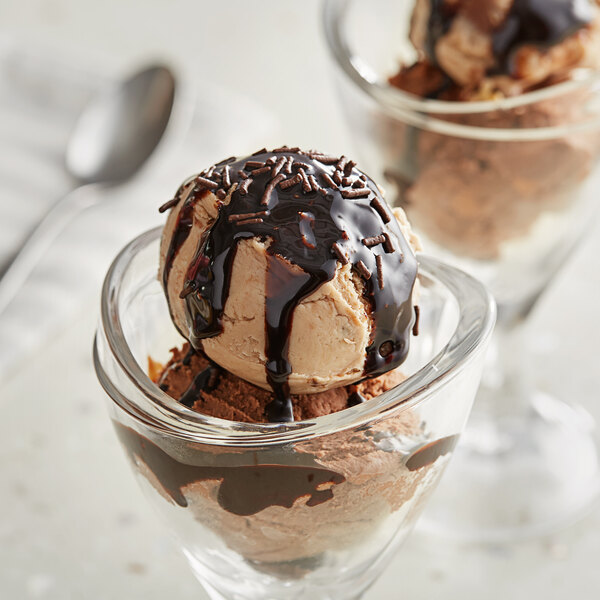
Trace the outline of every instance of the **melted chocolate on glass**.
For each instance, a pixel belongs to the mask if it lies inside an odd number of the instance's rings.
[[[276,397],[267,407],[267,419],[272,422],[291,421],[293,416],[288,380],[292,368],[288,360],[289,340],[295,307],[325,282],[334,278],[338,264],[349,264],[363,282],[364,294],[371,308],[374,325],[366,355],[364,375],[372,378],[396,367],[406,358],[413,317],[411,297],[417,270],[416,259],[375,183],[356,168],[354,163],[345,157],[326,156],[315,152],[306,153],[285,147],[271,152],[264,150],[242,159],[230,158],[201,173],[185,196],[167,254],[163,278],[165,290],[174,258],[190,232],[193,207],[209,190],[223,201],[235,185],[229,202],[220,204],[217,218],[205,234],[188,270],[181,297],[185,298],[190,344],[201,350],[201,340],[221,334],[223,313],[229,290],[232,269],[238,242],[245,239],[257,238],[267,244],[266,316],[266,375]]]
[[[308,497],[306,505],[315,506],[334,498],[331,487],[323,488],[325,484],[337,485],[345,481],[344,476],[324,468],[307,466],[258,465],[238,466],[200,466],[185,464],[173,458],[158,446],[132,429],[115,423],[117,433],[133,464],[137,464],[136,456],[142,460],[156,477],[166,492],[179,506],[184,507],[188,504],[182,490],[188,485],[199,481],[212,480],[220,481],[217,499],[221,507],[231,513],[244,516],[255,514],[270,506],[292,507],[296,500],[302,497]]]
[[[442,438],[421,447],[408,458],[406,465],[409,471],[415,471],[432,464],[440,457],[452,451],[456,445],[459,435],[454,435]]]

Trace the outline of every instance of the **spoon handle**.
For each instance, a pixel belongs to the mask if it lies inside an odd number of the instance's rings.
[[[72,219],[80,212],[89,206],[95,203],[95,194],[89,193],[88,188],[95,187],[91,184],[79,187],[64,196],[54,204],[15,251],[10,259],[0,267],[0,314],[4,311],[15,296],[52,242]]]

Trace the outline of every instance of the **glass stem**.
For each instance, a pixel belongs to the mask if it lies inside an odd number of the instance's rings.
[[[525,332],[527,328],[523,319],[499,319],[489,347],[481,385],[477,394],[468,428],[465,434],[465,441],[478,451],[487,454],[496,454],[511,447],[514,427],[506,427],[509,422],[513,425],[520,422],[525,424],[531,412],[530,400],[532,395],[533,385],[526,367],[527,359],[523,352],[525,344]]]

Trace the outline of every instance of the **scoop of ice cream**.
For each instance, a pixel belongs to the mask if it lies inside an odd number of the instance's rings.
[[[392,213],[376,184],[346,158],[284,148],[271,152],[261,151],[243,159],[228,159],[184,183],[168,206],[171,210],[161,241],[160,273],[175,326],[188,341],[220,366],[255,385],[274,391],[275,399],[269,413],[272,421],[292,418],[289,394],[315,393],[381,374],[398,366],[405,359],[414,318],[412,294],[416,276],[415,239],[402,212]]]
[[[445,99],[488,99],[496,94],[507,96],[516,95],[546,82],[558,81],[568,76],[577,67],[600,67],[600,10],[595,0],[417,0],[411,24],[411,40],[431,70],[436,72],[435,79],[445,76],[447,80],[435,90]],[[411,92],[415,87],[415,74],[403,68],[393,79],[392,84]]]

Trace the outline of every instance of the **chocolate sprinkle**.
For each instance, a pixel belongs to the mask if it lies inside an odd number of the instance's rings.
[[[270,172],[271,171],[271,167],[270,166],[265,164],[265,166],[256,169],[252,171],[252,175],[255,176]]]
[[[332,165],[336,164],[339,160],[339,158],[334,156],[329,155],[325,155],[318,153],[309,153],[308,155],[313,159],[325,165]]]
[[[299,152],[301,150],[297,147],[294,147],[290,148],[284,145],[284,146],[277,148],[272,151],[274,153],[280,153],[284,152],[295,153]],[[266,152],[266,151],[267,150],[263,151]]]
[[[200,185],[201,185],[210,190],[214,190],[218,188],[219,184],[211,180],[201,176],[197,176],[195,182]]]
[[[333,180],[328,173],[325,172],[321,174],[321,176],[327,186],[335,190],[339,190],[338,186]]]
[[[180,199],[180,197],[176,197],[166,202],[158,208],[159,213],[162,213],[177,205]]]
[[[267,215],[268,211],[264,210],[249,213],[239,214],[231,214],[228,218],[229,222],[235,222],[243,220],[257,217],[261,217]]]
[[[380,255],[377,255],[376,258],[377,275],[378,279],[378,285],[380,290],[384,289],[383,270],[382,263],[382,259]]]
[[[311,186],[304,168],[300,168],[299,173],[302,179],[302,183],[303,191],[307,193],[311,191],[312,191],[312,186]]]
[[[285,179],[285,177],[283,174],[279,174],[267,184],[267,186],[261,200],[261,205],[268,205],[270,201],[272,192],[279,183]]]
[[[382,202],[378,198],[374,198],[370,203],[373,208],[377,211],[381,218],[384,224],[390,223],[391,218],[387,210]]]
[[[224,168],[222,178],[222,184],[225,189],[225,191],[227,191],[231,185],[230,172],[230,166],[227,164]]]
[[[338,170],[342,172],[344,172],[345,167],[348,162],[348,158],[344,156],[342,156],[337,163],[336,168]]]
[[[332,249],[337,257],[343,265],[345,265],[349,262],[347,257],[342,250],[338,243],[337,242],[332,245]]]
[[[285,157],[280,157],[275,164],[272,170],[271,175],[272,178],[276,177],[282,169],[287,160]]]
[[[369,280],[371,277],[371,273],[368,269],[365,264],[362,260],[359,260],[357,264],[356,263],[356,268],[359,273],[365,280]]]
[[[303,162],[302,162],[295,160],[292,163],[292,168],[295,169],[301,169],[310,170],[311,166]]]
[[[394,252],[395,248],[392,241],[391,240],[390,236],[386,233],[383,234],[384,238],[383,247],[386,253],[390,254]]]
[[[382,243],[386,241],[386,238],[384,234],[379,234],[381,235],[365,238],[363,238],[362,243],[366,246],[368,247],[372,247]]]
[[[284,190],[292,186],[301,182],[302,181],[302,177],[298,174],[297,173],[294,177],[284,180],[279,183],[279,187],[283,190]]]
[[[244,180],[243,180],[239,186],[238,189],[239,193],[244,196],[247,194],[250,186],[254,179],[248,178]]]
[[[347,199],[361,198],[369,196],[371,192],[368,188],[361,188],[359,189],[348,189],[342,190],[342,196]]]
[[[283,172],[287,174],[291,174],[292,172],[293,158],[290,156],[288,156],[285,166],[283,168]]]
[[[419,335],[420,309],[421,308],[417,305],[416,305],[414,307],[415,316],[415,320],[412,331],[414,337]]]
[[[316,180],[314,176],[311,174],[312,175],[308,175],[308,180],[310,184],[313,191],[317,191],[321,189]]]
[[[251,170],[261,168],[265,166],[265,162],[261,161],[247,161],[244,166],[245,171],[246,170]]]
[[[250,224],[264,223],[264,219],[258,217],[252,219],[240,220],[235,223],[238,226],[244,226]]]

